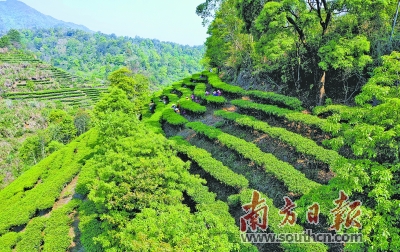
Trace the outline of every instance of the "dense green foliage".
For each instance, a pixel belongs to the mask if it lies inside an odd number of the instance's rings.
[[[43,60],[63,69],[75,74],[89,79],[93,82],[104,81],[110,73],[124,66],[136,73],[142,73],[150,78],[153,85],[162,85],[162,86],[185,77],[202,69],[199,62],[204,52],[203,46],[197,46],[193,47],[169,42],[162,42],[155,40],[139,38],[120,37],[98,33],[91,33],[79,30],[69,30],[56,28],[50,29],[26,30],[22,31],[22,43],[36,54]]]
[[[11,185],[0,191],[0,198],[4,204],[1,205],[2,214],[0,217],[0,234],[7,233],[11,227],[25,224],[34,216],[37,211],[51,209],[55,201],[59,196],[65,184],[69,182],[79,171],[82,166],[82,159],[94,151],[86,147],[91,136],[86,134],[79,137],[73,143],[62,149],[52,154],[46,159],[24,173],[15,181]],[[80,151],[75,152],[76,148]]]
[[[229,251],[234,248],[229,243],[235,236],[215,220],[211,213],[199,210],[195,215],[190,214],[189,209],[181,204],[183,190],[187,190],[193,178],[188,177],[186,165],[175,156],[164,138],[145,129],[135,120],[122,113],[115,112],[108,115],[108,123],[102,125],[99,129],[100,153],[96,156],[91,168],[95,170],[97,175],[87,186],[89,190],[88,199],[93,201],[96,207],[95,213],[102,219],[102,231],[96,239],[104,249],[117,248],[121,250],[147,249],[184,250],[191,248],[197,248],[201,250],[222,249]],[[206,229],[203,220],[210,224],[211,229]],[[119,132],[114,132],[117,127]]]
[[[172,109],[165,109],[162,113],[162,119],[168,122],[169,124],[177,126],[179,125],[182,126],[188,122],[188,120],[184,117],[177,113]]]
[[[9,46],[12,44],[16,44],[20,43],[21,39],[20,33],[16,30],[14,29],[12,29],[8,31],[8,33],[0,38],[0,48],[4,48]]]
[[[371,69],[380,64],[382,55],[390,54],[392,50],[399,50],[399,25],[393,22],[398,2],[393,0],[377,1],[344,1],[340,0],[328,1],[323,0],[311,1],[298,0],[294,1],[228,0],[208,0],[197,7],[197,12],[204,20],[213,19],[208,28],[209,37],[206,42],[206,60],[213,67],[223,70],[224,77],[246,87],[258,86],[263,89],[272,89],[301,97],[307,106],[324,103],[324,98],[330,98],[342,102],[350,102],[365,83]],[[394,35],[390,36],[394,24]]]
[[[80,110],[71,112],[58,109],[47,110],[45,117],[48,128],[26,138],[19,151],[20,158],[34,165],[0,192],[0,242],[7,251],[64,251],[79,243],[77,250],[99,251],[252,251],[278,248],[287,251],[397,251],[400,245],[398,184],[400,133],[398,74],[400,56],[396,51],[385,57],[361,89],[345,98],[355,95],[356,107],[333,104],[315,107],[312,114],[302,107],[308,104],[294,97],[232,85],[219,77],[229,75],[240,79],[252,70],[255,76],[268,76],[264,80],[282,90],[292,87],[298,92],[318,95],[318,102],[322,104],[319,92],[326,88],[328,97],[334,80],[357,80],[360,88],[368,68],[379,64],[377,36],[386,34],[390,12],[393,8],[391,1],[368,2],[361,4],[356,1],[307,1],[208,0],[196,10],[205,18],[219,8],[210,29],[212,35],[207,41],[207,60],[213,67],[221,67],[222,73],[202,72],[188,77],[152,94],[150,80],[131,67],[117,69],[118,63],[108,69],[111,86],[91,111]],[[254,246],[240,242],[238,219],[244,214],[242,206],[250,202],[253,189],[258,189],[268,208],[268,231],[275,234],[302,233],[311,226],[306,220],[308,207],[315,202],[319,203],[322,222],[311,227],[324,234],[337,218],[332,211],[339,191],[343,190],[354,200],[360,200],[362,228],[346,228],[339,232],[363,234],[364,243],[326,244],[281,243]],[[295,224],[281,227],[282,196],[289,196],[296,204],[297,219]],[[1,134],[15,135],[23,130],[8,129],[16,119],[8,114],[2,122]],[[222,90],[222,97],[205,96],[207,90]],[[172,104],[179,105],[182,113],[173,112]],[[200,98],[197,103],[188,98],[193,94]],[[151,99],[156,106],[154,111],[147,106]],[[347,86],[347,92],[353,92],[358,88]],[[169,97],[169,104],[163,104],[164,95]],[[72,236],[69,229],[73,224],[75,228]],[[366,10],[375,7],[376,14]],[[16,96],[33,95],[28,92]]]
[[[138,121],[134,115],[133,105],[136,101],[128,99],[128,93],[115,86],[96,106],[94,110],[96,127],[82,134],[65,147],[55,152],[27,171],[10,185],[0,192],[0,199],[5,203],[0,210],[7,215],[0,215],[0,238],[5,246],[22,251],[26,249],[41,249],[45,251],[65,251],[70,245],[72,241],[69,231],[75,211],[79,211],[80,244],[83,248],[90,251],[119,250],[148,250],[163,249],[167,251],[207,250],[230,251],[255,251],[251,244],[241,244],[237,235],[238,229],[228,211],[228,204],[215,200],[215,194],[209,192],[204,185],[205,181],[188,173],[189,163],[185,163],[177,157],[170,142],[164,137],[149,130],[145,124]],[[87,197],[85,201],[74,200],[60,207],[53,206],[61,191],[80,172],[75,192]],[[73,123],[65,112],[55,110],[48,116],[54,124],[69,124]],[[7,232],[11,227],[27,224],[26,229],[22,233]],[[35,217],[35,213],[42,210],[50,211],[49,216]],[[191,197],[195,203],[188,206],[183,203],[185,197]],[[141,107],[145,106],[139,96],[137,103]],[[244,178],[238,176],[243,187]],[[38,200],[33,200],[38,198],[37,194],[44,195]],[[27,244],[27,239],[31,239],[31,243]],[[13,211],[18,206],[18,211]]]
[[[3,100],[0,104],[0,133],[1,139],[0,144],[2,147],[0,153],[0,187],[2,188],[39,161],[55,151],[61,148],[75,138],[88,130],[92,126],[91,119],[91,112],[86,109],[76,109],[66,106],[57,106],[54,102],[20,101]]]
[[[174,148],[180,152],[186,154],[190,158],[200,165],[200,166],[214,177],[219,180],[223,183],[236,188],[244,188],[248,187],[248,182],[246,178],[241,175],[238,175],[233,172],[227,167],[220,162],[212,158],[211,154],[204,150],[196,147],[192,146],[180,137],[175,137],[170,139],[174,142]]]
[[[336,162],[340,157],[338,153],[332,150],[327,150],[320,146],[310,139],[305,138],[300,135],[279,127],[272,127],[266,123],[255,119],[254,117],[239,114],[220,110],[214,112],[215,115],[220,116],[228,120],[231,120],[240,125],[249,127],[253,129],[258,130],[276,138],[279,138],[282,142],[287,143],[296,148],[296,150],[302,153],[314,156],[316,160],[322,161],[330,165],[334,166]]]

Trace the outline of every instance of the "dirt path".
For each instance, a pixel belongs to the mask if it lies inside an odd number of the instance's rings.
[[[68,249],[68,251],[82,251],[82,247],[80,243],[80,232],[78,227],[79,223],[79,216],[78,211],[74,210],[69,216],[73,221],[70,228],[69,233],[70,238],[71,237],[72,241]],[[63,206],[72,200],[75,194],[75,190],[79,176],[80,175],[76,175],[73,179],[62,191],[58,200],[53,206],[53,210],[57,209]]]
[[[75,189],[78,179],[79,175],[78,175],[73,178],[73,179],[62,191],[60,194],[60,198],[59,199],[53,206],[53,210],[57,209],[68,203],[71,199],[72,201],[73,196],[75,193]]]

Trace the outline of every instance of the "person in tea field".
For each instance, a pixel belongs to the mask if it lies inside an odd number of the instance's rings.
[[[156,106],[156,105],[152,99],[151,102],[149,105],[149,109],[151,113],[154,113]]]
[[[165,95],[163,97],[163,102],[166,106],[169,102],[169,97]]]

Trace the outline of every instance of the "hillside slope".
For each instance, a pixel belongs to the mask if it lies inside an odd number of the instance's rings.
[[[24,3],[17,0],[9,0],[5,1],[0,1],[0,34],[6,32],[11,29],[22,29],[45,28],[50,28],[59,27],[75,29],[79,29],[87,31],[91,31],[87,27],[69,22],[65,22],[43,14],[29,6]]]
[[[0,200],[5,203],[0,206],[0,244],[4,244],[4,251],[27,251],[32,250],[55,251],[103,251],[107,250],[128,251],[160,250],[169,251],[348,251],[396,251],[399,246],[398,216],[393,214],[399,212],[398,183],[400,128],[400,118],[398,114],[400,104],[397,87],[379,82],[386,73],[397,69],[398,52],[383,58],[383,64],[356,99],[360,105],[353,107],[331,105],[317,108],[313,111],[304,110],[303,105],[298,99],[269,92],[248,91],[221,81],[215,73],[203,72],[177,82],[153,95],[156,110],[143,114],[143,121],[138,121],[131,112],[133,106],[124,92],[116,87],[94,112],[99,120],[95,127],[37,164],[0,192]],[[251,244],[242,242],[240,232],[249,204],[255,209],[263,199],[267,207],[268,229],[259,222],[260,212],[251,212],[258,218],[247,220],[264,231],[275,235],[300,234],[311,242],[319,236],[304,235],[307,229],[317,233],[363,235],[363,241],[355,243],[321,241],[309,243],[284,242]],[[371,88],[379,93],[381,104],[373,107],[366,102],[371,99]],[[307,217],[311,206],[318,205],[318,221],[311,222]],[[221,96],[206,95],[206,91],[218,91],[223,91]],[[173,110],[173,104],[179,107],[179,114]],[[245,230],[251,234],[250,228],[246,225]],[[383,113],[387,120],[380,120]],[[340,214],[332,210],[340,208]],[[286,222],[290,216],[294,222]]]
[[[21,31],[23,43],[42,60],[77,75],[94,80],[98,79],[105,80],[110,73],[123,66],[125,66],[137,73],[142,73],[148,76],[155,85],[164,86],[170,83],[181,79],[202,70],[201,64],[199,63],[204,54],[205,46],[194,46],[182,45],[170,42],[162,42],[158,40],[135,37],[135,38],[103,34],[99,32],[91,33],[79,30],[73,30],[57,28],[53,29],[26,30]]]
[[[59,129],[52,133],[43,133],[49,126],[49,114],[54,108],[63,109],[73,116],[77,115],[78,111],[83,111],[91,106],[98,100],[101,93],[107,92],[107,88],[103,87],[95,86],[78,77],[43,62],[37,59],[31,54],[19,51],[11,51],[7,53],[0,53],[0,144],[1,148],[0,153],[0,187],[1,189],[17,177],[32,164],[25,159],[21,158],[21,154],[20,150],[31,136],[41,132],[41,137],[39,141],[43,143],[48,143],[49,139],[58,134]],[[35,164],[40,158],[36,154],[29,154],[33,159]],[[45,154],[49,151],[43,149]]]

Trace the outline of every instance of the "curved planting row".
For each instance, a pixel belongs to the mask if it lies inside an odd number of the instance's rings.
[[[250,101],[242,100],[232,100],[231,104],[243,109],[248,109],[265,112],[265,114],[287,119],[287,120],[295,122],[300,122],[305,124],[314,126],[318,128],[324,132],[330,133],[333,135],[337,134],[341,129],[341,124],[339,123],[331,122],[325,119],[321,119],[315,116],[307,114],[304,114],[300,112],[296,112],[292,110],[282,108],[272,105],[268,105],[256,103]]]
[[[218,129],[211,127],[199,122],[191,122],[186,124],[187,127],[192,129],[195,131],[212,139],[217,139],[221,143],[234,150],[244,157],[253,161],[258,165],[264,167],[266,172],[270,173],[285,184],[291,192],[301,194],[306,194],[311,190],[320,187],[321,185],[306,178],[304,174],[295,169],[294,167],[287,163],[279,160],[272,154],[262,152],[255,144],[246,142],[246,141],[225,133]]]
[[[172,109],[164,109],[162,113],[162,119],[172,125],[177,126],[181,126],[185,125],[188,121],[188,120],[179,114],[178,114]]]
[[[31,95],[20,96],[16,95],[17,96],[8,97],[8,99],[15,100],[19,100],[19,99],[23,100],[30,99],[55,99],[65,97],[82,96],[86,96],[82,93],[77,91],[76,92],[66,93],[56,93],[56,92],[49,94],[43,94],[35,95],[34,93]]]
[[[202,83],[198,83],[195,85],[194,94],[195,96],[200,98],[211,104],[222,105],[226,102],[226,99],[222,96],[214,96],[210,94],[211,95],[205,95],[206,89],[206,84]]]
[[[207,77],[202,73],[196,73],[191,76],[191,81],[195,83],[203,83],[207,81]]]
[[[15,250],[18,251],[40,251],[41,246],[43,243],[43,229],[44,231],[46,225],[47,217],[36,217],[31,220],[26,227],[25,231],[24,232],[19,234],[19,238],[20,240],[19,242],[14,245],[16,245]]]
[[[92,137],[93,131],[90,131],[82,135],[67,146],[52,154],[50,158],[41,162],[32,168],[20,177],[10,184],[10,188],[0,191],[0,198],[5,199],[0,206],[0,210],[2,214],[0,217],[0,234],[6,234],[11,228],[26,224],[34,216],[40,211],[50,209],[66,184],[70,182],[75,175],[79,172],[82,165],[82,160],[94,150],[87,147]],[[27,179],[28,182],[20,181]]]
[[[5,53],[7,54],[0,53],[0,60],[6,63],[11,63],[30,62],[42,62],[39,60],[35,59],[32,57],[25,54],[13,53]]]
[[[237,245],[237,248],[231,250],[238,251],[257,251],[253,245],[249,243],[241,243],[238,235],[239,231],[237,226],[235,224],[235,219],[231,215],[229,211],[229,207],[227,203],[216,199],[216,195],[208,190],[208,187],[201,184],[198,179],[195,179],[195,177],[189,173],[185,174],[188,176],[187,180],[189,180],[190,184],[186,191],[189,196],[196,202],[196,208],[198,212],[211,213],[212,218],[217,218],[220,222],[224,223],[223,229],[225,230],[224,235],[228,235]],[[204,221],[210,223],[215,223],[212,219],[208,218],[208,213],[203,216],[205,217]]]
[[[214,73],[207,72],[203,72],[203,74],[207,76],[208,82],[214,89],[219,89],[225,93],[229,95],[238,97],[241,96],[246,95],[246,90],[238,86],[234,86],[221,81],[219,77]]]
[[[21,176],[6,187],[0,191],[0,202],[5,205],[7,205],[9,200],[12,202],[14,198],[12,197],[19,198],[24,196],[24,192],[29,190],[33,188],[36,183],[38,183],[39,179],[42,175],[45,172],[58,156],[54,153],[48,157],[32,168],[23,173]]]
[[[207,110],[207,108],[206,107],[199,104],[193,101],[189,100],[181,100],[177,102],[179,102],[181,108],[185,110],[189,111],[195,114],[202,114],[206,112]]]
[[[50,94],[65,93],[78,92],[81,90],[79,89],[60,89],[56,90],[48,90],[32,92],[20,92],[10,93],[6,93],[2,95],[5,98],[11,99],[24,98],[28,98],[33,95],[45,95]]]
[[[241,206],[251,201],[251,194],[253,190],[247,188],[249,183],[246,178],[231,171],[229,167],[224,166],[220,161],[214,159],[211,154],[204,150],[191,145],[180,137],[169,138],[173,143],[174,148],[179,152],[186,154],[190,159],[194,161],[207,172],[223,184],[242,189],[239,194],[231,195],[228,200],[229,205],[236,205],[240,200]],[[279,210],[273,204],[273,200],[269,198],[265,195],[261,194],[262,197],[266,199],[266,203],[269,207],[268,220],[268,227],[277,235],[287,233],[304,233],[304,228],[297,224],[292,226],[278,227],[282,220],[282,217],[278,214]],[[282,247],[291,251],[317,251],[327,251],[327,246],[321,243],[315,243],[309,244],[281,244]],[[199,198],[204,202],[203,197],[195,197],[195,201],[197,202]],[[208,208],[211,202],[207,200]],[[308,240],[312,240],[311,236]]]
[[[247,95],[248,95],[253,99],[257,99],[265,102],[270,104],[280,106],[299,111],[303,110],[302,103],[300,100],[294,97],[290,97],[272,92],[265,92],[257,90],[250,90],[252,91],[247,91]]]
[[[153,100],[156,105],[155,113],[151,114],[150,115],[149,108],[145,108],[146,112],[142,114],[146,115],[148,115],[148,117],[143,119],[143,120],[149,128],[151,128],[154,132],[159,133],[163,135],[165,135],[162,129],[161,124],[161,120],[163,119],[163,115],[164,111],[168,114],[168,113],[172,116],[179,116],[174,111],[174,114],[170,113],[173,112],[172,107],[171,109],[171,104],[175,103],[176,104],[178,102],[179,98],[176,94],[170,93],[175,89],[171,86],[161,91],[156,92],[153,96]],[[168,96],[170,103],[166,105],[159,99],[157,98],[160,98],[165,95]],[[175,121],[172,117],[171,121]],[[168,120],[170,120],[170,119],[164,117]],[[181,120],[180,116],[179,120]]]
[[[80,205],[80,200],[72,200],[67,204],[60,208],[53,210],[49,218],[46,222],[46,226],[44,230],[44,236],[43,243],[44,241],[43,251],[53,252],[56,251],[67,251],[71,243],[72,239],[69,234],[72,221],[70,214]]]
[[[339,114],[340,118],[337,119],[339,120],[347,120],[351,122],[351,121],[356,120],[356,122],[361,119],[362,119],[368,110],[364,108],[358,107],[350,107],[342,105],[328,105],[326,106],[318,106],[313,109],[313,114],[318,115],[329,114],[327,115],[332,116],[334,114]]]
[[[93,89],[86,91],[84,89],[62,89],[58,90],[50,90],[33,92],[29,92],[9,93],[3,94],[3,97],[8,99],[15,100],[20,99],[24,100],[27,99],[50,100],[59,100],[62,102],[73,104],[79,104],[86,100],[88,105],[93,101],[97,101],[101,93],[108,92],[104,89],[99,90]]]
[[[302,102],[298,99],[294,97],[290,97],[272,92],[266,92],[255,90],[245,90],[238,86],[231,85],[221,81],[217,74],[208,72],[203,72],[203,75],[206,75],[208,78],[208,82],[213,88],[221,90],[229,94],[236,96],[249,96],[256,99],[259,99],[268,103],[280,106],[291,109],[298,110],[302,110]]]
[[[183,87],[187,87],[191,89],[192,91],[195,86],[197,84],[191,80],[193,79],[189,78],[186,78],[182,80],[182,85]]]
[[[50,85],[54,84],[54,82],[50,80],[33,80],[32,82],[36,85]],[[24,83],[18,83],[17,86],[25,86],[28,84]]]
[[[221,162],[216,160],[212,157],[210,153],[200,148],[193,146],[182,138],[177,136],[169,139],[173,142],[173,146],[177,151],[186,155],[192,160],[196,162],[203,169],[216,179],[222,183],[232,187],[240,189],[247,188],[249,184],[248,180],[243,176],[235,173],[228,167],[224,166]]]
[[[88,106],[92,104],[92,100],[88,99],[87,98],[87,97],[78,98],[76,97],[69,97],[71,98],[56,99],[59,101],[63,103],[65,103],[69,105],[83,105]],[[45,99],[41,99],[39,100],[43,100]]]
[[[46,99],[51,100],[58,99],[62,100],[64,98],[82,97],[86,97],[86,95],[84,93],[80,92],[71,92],[73,93],[68,93],[58,94],[54,93],[53,95],[35,96],[31,96],[30,98],[42,99]]]
[[[344,157],[339,155],[335,150],[329,150],[325,149],[317,144],[313,141],[300,135],[287,130],[283,128],[269,126],[268,123],[258,120],[251,116],[243,115],[237,113],[224,111],[225,110],[214,111],[214,115],[219,116],[225,119],[233,121],[238,124],[242,126],[246,126],[264,132],[272,137],[277,138],[286,143],[294,147],[298,152],[313,156],[317,160],[324,162],[334,167],[339,159]]]
[[[28,251],[46,251],[50,252],[57,251],[67,251],[71,244],[72,238],[70,235],[70,231],[72,220],[70,215],[74,210],[80,204],[80,200],[75,199],[58,209],[52,211],[49,217],[46,216],[33,218],[28,224],[23,232],[18,233],[14,232],[7,233],[7,234],[0,238],[0,243],[3,237],[4,240],[2,245],[7,244],[2,249],[2,251],[19,251],[23,252]],[[15,247],[15,250],[11,249]]]

